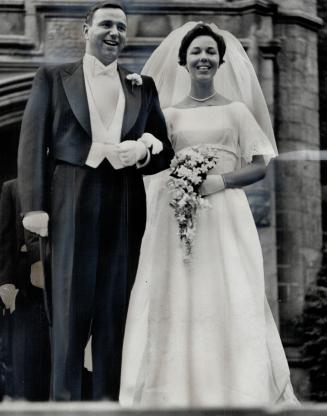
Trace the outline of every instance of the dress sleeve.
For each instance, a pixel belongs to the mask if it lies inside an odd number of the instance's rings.
[[[250,111],[243,103],[239,103],[237,109],[238,126],[239,136],[239,143],[241,156],[246,163],[251,163],[254,155],[263,155],[267,164],[268,164],[269,160],[277,156],[272,146],[270,141],[259,125]]]
[[[167,131],[168,137],[174,149],[175,145],[172,129],[172,127],[173,119],[172,121],[173,115],[173,109],[170,107],[164,109],[163,112],[165,118],[167,129]]]

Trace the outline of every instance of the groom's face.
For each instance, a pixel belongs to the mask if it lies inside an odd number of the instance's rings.
[[[104,65],[108,65],[112,62],[117,59],[126,42],[127,19],[125,13],[119,8],[103,8],[95,11],[91,24],[84,24],[84,35],[86,42],[86,52],[94,56],[101,61]]]

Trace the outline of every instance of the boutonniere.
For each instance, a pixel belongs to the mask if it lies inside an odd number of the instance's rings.
[[[128,74],[126,78],[127,80],[131,81],[132,88],[132,92],[134,86],[141,86],[143,83],[142,77],[138,74],[136,73],[132,73],[134,74]]]

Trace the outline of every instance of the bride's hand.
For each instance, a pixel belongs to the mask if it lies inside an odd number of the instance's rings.
[[[200,194],[203,196],[209,195],[222,190],[225,189],[225,183],[222,175],[208,175],[207,177],[201,185],[200,188]]]

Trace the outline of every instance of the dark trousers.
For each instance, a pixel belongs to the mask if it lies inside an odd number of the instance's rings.
[[[52,349],[53,355],[52,378],[52,397],[56,400],[81,400],[84,351],[89,335],[92,334],[92,344],[93,366],[92,385],[93,399],[103,399],[118,400],[119,391],[122,349],[124,331],[130,291],[135,277],[141,241],[145,224],[145,202],[143,184],[130,178],[131,172],[113,170],[108,163],[103,163],[98,169],[61,164],[56,167],[52,183],[51,228],[53,324],[52,331]],[[135,186],[141,189],[135,193]]]
[[[50,390],[50,374],[51,370],[49,328],[47,319],[45,314],[42,290],[29,285],[27,289],[19,292],[16,298],[16,308],[13,314],[6,313],[2,319],[4,324],[2,330],[3,362],[1,363],[4,371],[3,376],[4,394],[14,399],[23,399],[33,401],[42,401],[49,400]]]
[[[4,397],[12,397],[13,388],[12,373],[12,350],[11,346],[12,324],[12,320],[9,311],[4,311],[4,305],[0,299],[0,397],[1,401]]]

